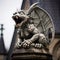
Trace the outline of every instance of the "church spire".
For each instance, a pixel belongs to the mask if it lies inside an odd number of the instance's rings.
[[[0,24],[0,52],[2,55],[5,51],[4,42],[3,33],[4,27],[3,29],[3,24]]]
[[[3,29],[3,24],[0,25],[1,26],[0,30],[1,34],[0,32],[0,37],[3,37],[3,33],[4,27]]]

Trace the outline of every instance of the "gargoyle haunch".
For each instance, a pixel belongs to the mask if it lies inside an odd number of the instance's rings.
[[[35,4],[34,4],[26,11],[22,10],[14,13],[12,17],[15,22],[16,22],[16,26],[18,29],[17,34],[18,36],[17,41],[15,47],[18,48],[24,48],[28,49],[28,48],[32,47],[40,49],[44,47],[44,48],[47,47],[54,37],[54,27],[53,22],[51,18],[47,12],[43,9],[39,7],[38,6],[36,2]],[[49,33],[51,33],[52,37],[52,39],[49,38]]]

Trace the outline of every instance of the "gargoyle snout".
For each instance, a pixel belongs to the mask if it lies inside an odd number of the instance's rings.
[[[18,19],[20,17],[16,15],[11,17],[14,19]]]

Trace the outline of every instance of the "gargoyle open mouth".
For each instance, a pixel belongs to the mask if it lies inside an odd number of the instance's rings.
[[[25,18],[20,17],[17,15],[13,15],[12,17],[13,19],[17,24],[22,22],[24,19]]]

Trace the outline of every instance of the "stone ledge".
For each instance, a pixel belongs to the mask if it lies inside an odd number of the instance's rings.
[[[52,55],[43,53],[21,53],[17,54],[13,54],[12,56],[12,60],[34,60],[32,59],[37,60],[52,60]]]

